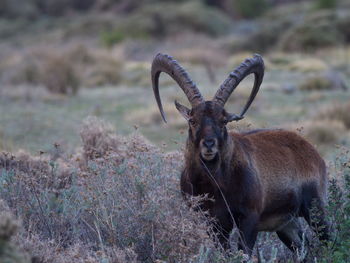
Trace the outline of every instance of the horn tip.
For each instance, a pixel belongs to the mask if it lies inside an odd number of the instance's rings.
[[[253,57],[256,59],[257,59],[263,62],[263,59],[261,55],[256,53],[255,53]]]

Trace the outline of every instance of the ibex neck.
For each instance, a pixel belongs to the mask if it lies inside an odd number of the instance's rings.
[[[211,184],[214,177],[218,181],[224,181],[223,177],[229,169],[232,163],[233,149],[233,142],[231,137],[228,137],[226,142],[224,146],[219,152],[213,161],[206,161],[201,158],[199,153],[191,142],[188,142],[185,153],[186,168],[192,175],[194,177],[193,180],[199,179],[203,181],[211,181]]]

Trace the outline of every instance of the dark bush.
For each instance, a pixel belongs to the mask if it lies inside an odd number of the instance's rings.
[[[328,214],[328,221],[331,222],[332,228],[331,236],[330,240],[321,244],[321,246],[314,246],[311,252],[314,256],[318,258],[317,262],[326,263],[328,262],[341,263],[349,262],[350,254],[349,246],[350,242],[350,174],[349,149],[341,149],[341,153],[337,156],[332,165],[334,173],[329,185],[329,196],[327,212]],[[317,214],[318,210],[313,212]]]
[[[337,16],[334,12],[330,11],[322,11],[324,12],[319,12],[309,17],[301,24],[297,24],[287,31],[282,37],[279,44],[283,50],[313,50],[316,48],[338,45],[344,42],[344,37],[342,33],[337,29]]]
[[[109,46],[119,42],[127,38],[132,38],[143,39],[151,37],[159,38],[176,33],[182,32],[187,30],[204,33],[213,36],[221,35],[228,32],[231,21],[229,17],[220,11],[218,9],[206,6],[200,2],[195,1],[191,2],[177,3],[167,2],[154,5],[146,5],[142,7],[135,12],[121,19],[120,23],[112,30],[107,31],[102,34],[102,41]]]
[[[31,18],[36,17],[38,16],[40,11],[37,5],[35,0],[17,1],[19,0],[0,0],[0,17],[9,18],[11,18],[9,19],[21,17],[22,18]]]
[[[267,8],[269,3],[265,0],[231,0],[236,8],[236,12],[243,17],[248,18],[254,18],[259,16],[263,14],[263,13]]]
[[[316,6],[319,8],[323,9],[332,8],[336,7],[337,3],[337,0],[317,0],[316,2]]]

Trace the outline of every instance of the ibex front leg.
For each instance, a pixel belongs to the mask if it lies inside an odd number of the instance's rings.
[[[251,256],[253,249],[254,245],[256,241],[258,231],[257,230],[257,225],[259,217],[256,213],[251,213],[249,214],[240,216],[236,221],[239,232],[239,238],[238,249],[242,249],[244,253],[249,255],[250,256]]]

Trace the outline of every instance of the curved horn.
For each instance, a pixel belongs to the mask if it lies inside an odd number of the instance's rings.
[[[254,85],[252,91],[248,100],[242,111],[238,117],[236,114],[234,120],[238,120],[243,119],[245,112],[247,111],[254,99],[259,90],[261,84],[263,80],[264,72],[264,64],[263,60],[261,56],[256,53],[253,58],[247,59],[236,68],[223,83],[218,90],[215,95],[213,101],[223,106],[224,106],[230,96],[235,89],[244,78],[250,74],[254,73],[255,77]]]
[[[194,82],[190,78],[186,71],[179,65],[177,61],[170,56],[165,54],[158,53],[155,57],[152,63],[152,67],[151,71],[153,91],[161,114],[164,121],[166,122],[166,120],[161,101],[159,93],[159,77],[161,72],[165,72],[174,79],[182,90],[183,90],[192,106],[193,107],[204,101],[202,96]]]

